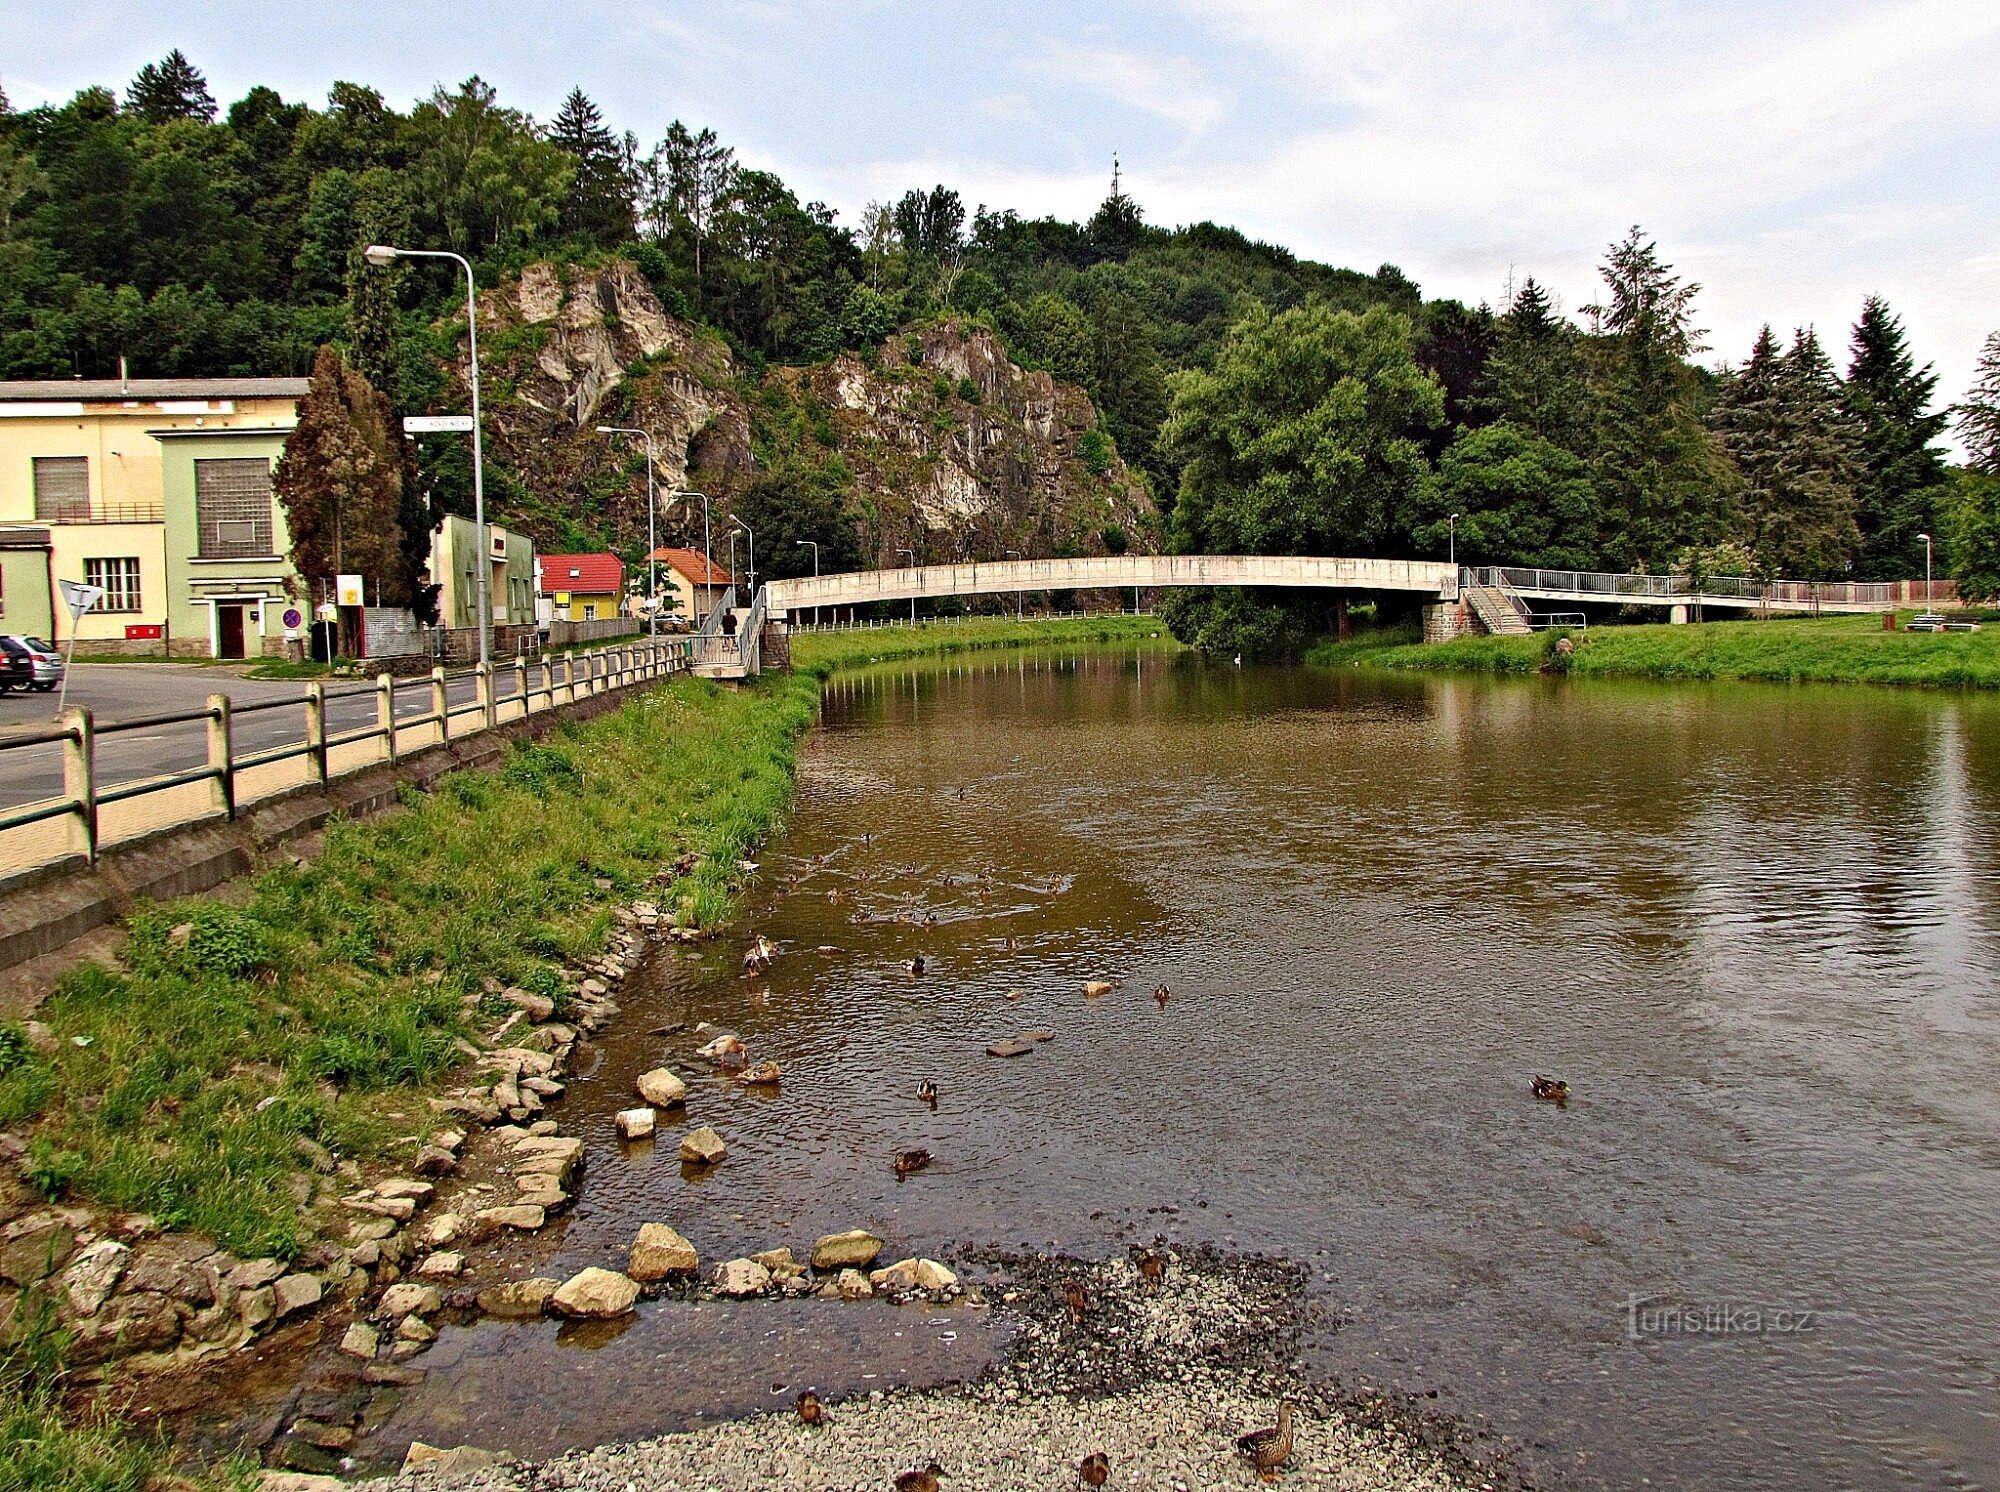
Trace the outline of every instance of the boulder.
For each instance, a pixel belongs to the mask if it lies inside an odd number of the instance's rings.
[[[684,1102],[687,1091],[686,1084],[669,1069],[662,1067],[645,1072],[636,1080],[635,1089],[639,1095],[655,1108],[670,1107]]]
[[[101,1239],[75,1257],[64,1272],[62,1280],[72,1310],[81,1316],[95,1315],[116,1287],[124,1271],[131,1252],[128,1246],[115,1240]]]
[[[698,1255],[694,1246],[674,1229],[664,1224],[649,1222],[641,1225],[632,1248],[628,1273],[634,1280],[654,1282],[675,1274],[693,1274],[699,1271]]]
[[[856,1230],[822,1236],[815,1244],[811,1257],[812,1268],[822,1271],[865,1268],[874,1262],[883,1248],[883,1240],[863,1230]]]
[[[384,1181],[373,1188],[379,1197],[394,1199],[407,1198],[422,1206],[434,1195],[435,1187],[428,1182],[406,1178],[396,1178]]]
[[[418,1471],[428,1471],[446,1477],[497,1465],[506,1458],[501,1454],[470,1446],[441,1448],[414,1440],[408,1448],[401,1470],[403,1477]]]
[[[392,1285],[381,1297],[378,1308],[380,1314],[393,1319],[415,1314],[422,1315],[434,1312],[441,1308],[442,1300],[438,1291],[431,1285],[408,1281]]]
[[[1109,981],[1101,980],[1091,980],[1084,983],[1083,992],[1086,997],[1099,997],[1110,993],[1115,986]]]
[[[715,1164],[723,1158],[726,1147],[721,1137],[712,1127],[702,1126],[683,1137],[679,1150],[680,1158],[684,1161],[705,1165]]]
[[[555,1012],[555,1002],[546,996],[515,987],[511,987],[503,991],[502,998],[526,1013],[529,1020],[539,1023],[551,1019]]]
[[[958,1280],[956,1274],[937,1261],[926,1258],[916,1260],[914,1274],[915,1282],[918,1288],[933,1294],[942,1294],[958,1288]]]
[[[572,1318],[609,1319],[625,1315],[632,1310],[640,1292],[637,1282],[624,1274],[597,1267],[583,1269],[552,1292],[550,1303],[557,1313]]]
[[[848,1268],[840,1271],[835,1283],[837,1294],[841,1299],[856,1300],[872,1298],[873,1290],[868,1278],[858,1268]]]
[[[272,1285],[275,1317],[282,1318],[317,1304],[322,1297],[322,1283],[317,1277],[302,1272],[282,1276]]]
[[[238,1319],[247,1331],[254,1333],[272,1320],[275,1314],[275,1286],[267,1286],[244,1291],[238,1296],[236,1308]]]
[[[771,1272],[753,1259],[741,1258],[722,1263],[716,1271],[712,1281],[718,1293],[731,1298],[745,1298],[761,1294],[771,1283]]]
[[[524,1319],[541,1316],[559,1285],[557,1280],[539,1277],[521,1281],[508,1282],[479,1291],[476,1302],[485,1314],[504,1319]]]
[[[16,1219],[0,1235],[0,1280],[24,1287],[40,1282],[62,1268],[75,1250],[75,1231],[69,1222],[50,1214],[40,1213]]]
[[[465,1229],[465,1218],[454,1212],[442,1212],[431,1218],[422,1232],[426,1244],[433,1248],[440,1248],[455,1241]]]
[[[620,1139],[633,1140],[648,1138],[654,1134],[656,1123],[656,1111],[651,1107],[640,1107],[617,1112],[615,1121]]]
[[[788,1246],[753,1254],[753,1260],[771,1272],[774,1277],[785,1277],[802,1273],[803,1267],[794,1258]]]
[[[437,1335],[436,1329],[418,1315],[405,1316],[398,1324],[395,1335],[399,1344],[427,1344],[435,1339]]]
[[[281,1261],[271,1258],[260,1258],[246,1261],[236,1266],[228,1276],[229,1282],[243,1290],[258,1289],[272,1284],[287,1271]]]
[[[918,1289],[916,1276],[917,1264],[916,1259],[906,1259],[873,1271],[868,1276],[870,1286],[875,1292],[895,1294],[906,1294]]]
[[[357,1321],[350,1324],[342,1338],[339,1349],[343,1353],[365,1360],[374,1359],[379,1346],[379,1335],[375,1327],[365,1322]]]
[[[986,1049],[987,1055],[1004,1058],[1016,1057],[1028,1054],[1034,1049],[1035,1043],[1025,1037],[1017,1036],[1000,1040],[989,1045]]]
[[[474,1214],[474,1221],[488,1231],[507,1228],[525,1231],[540,1230],[546,1223],[546,1212],[541,1206],[528,1204],[498,1206],[482,1209]]]
[[[464,1270],[464,1259],[461,1253],[440,1251],[430,1254],[416,1267],[415,1274],[425,1278],[454,1278]]]
[[[346,1492],[347,1484],[336,1476],[270,1469],[261,1472],[255,1486],[255,1492]]]

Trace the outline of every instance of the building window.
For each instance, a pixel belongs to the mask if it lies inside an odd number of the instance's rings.
[[[583,621],[591,621],[597,620],[597,605],[593,603],[584,603],[583,608]]]
[[[88,477],[88,459],[84,457],[34,457],[32,463],[36,520],[48,522],[87,522],[90,517]]]
[[[102,612],[136,613],[142,609],[140,574],[140,562],[137,557],[125,558],[88,558],[83,562],[86,584],[103,588],[106,594],[103,600],[95,609]]]
[[[273,554],[272,471],[265,458],[201,459],[194,461],[198,534],[198,558],[215,559],[259,557]]]

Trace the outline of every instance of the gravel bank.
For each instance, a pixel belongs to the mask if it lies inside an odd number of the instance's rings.
[[[1306,1307],[1302,1276],[1288,1263],[1195,1250],[1170,1250],[1162,1283],[1146,1285],[1133,1259],[1088,1262],[1049,1256],[969,1255],[959,1262],[986,1271],[982,1289],[995,1306],[1016,1316],[1021,1328],[1009,1360],[972,1383],[928,1392],[891,1391],[827,1405],[827,1423],[810,1429],[786,1411],[629,1445],[597,1447],[537,1465],[503,1464],[452,1474],[427,1472],[374,1485],[446,1492],[732,1492],[751,1488],[883,1489],[900,1473],[937,1461],[946,1489],[1045,1489],[1077,1486],[1077,1462],[1094,1451],[1109,1457],[1112,1488],[1243,1489],[1260,1481],[1234,1447],[1239,1434],[1273,1422],[1280,1395],[1297,1406],[1295,1448],[1282,1482],[1295,1487],[1408,1492],[1519,1485],[1506,1469],[1474,1466],[1454,1426],[1301,1380],[1296,1350]]]

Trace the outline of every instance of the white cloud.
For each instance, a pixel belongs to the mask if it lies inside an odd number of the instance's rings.
[[[1026,64],[1032,71],[1061,84],[1097,93],[1123,106],[1179,126],[1196,137],[1207,133],[1230,112],[1230,95],[1214,87],[1201,67],[1186,57],[1154,55],[1045,37],[1035,42]]]

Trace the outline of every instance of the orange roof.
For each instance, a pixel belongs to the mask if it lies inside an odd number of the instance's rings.
[[[616,555],[608,553],[547,554],[540,557],[542,582],[541,595],[552,595],[558,592],[578,592],[586,594],[616,594],[623,590],[624,566]]]
[[[683,548],[660,548],[652,552],[647,558],[667,565],[691,583],[725,585],[734,584],[733,577],[723,568],[709,562],[701,552]]]

